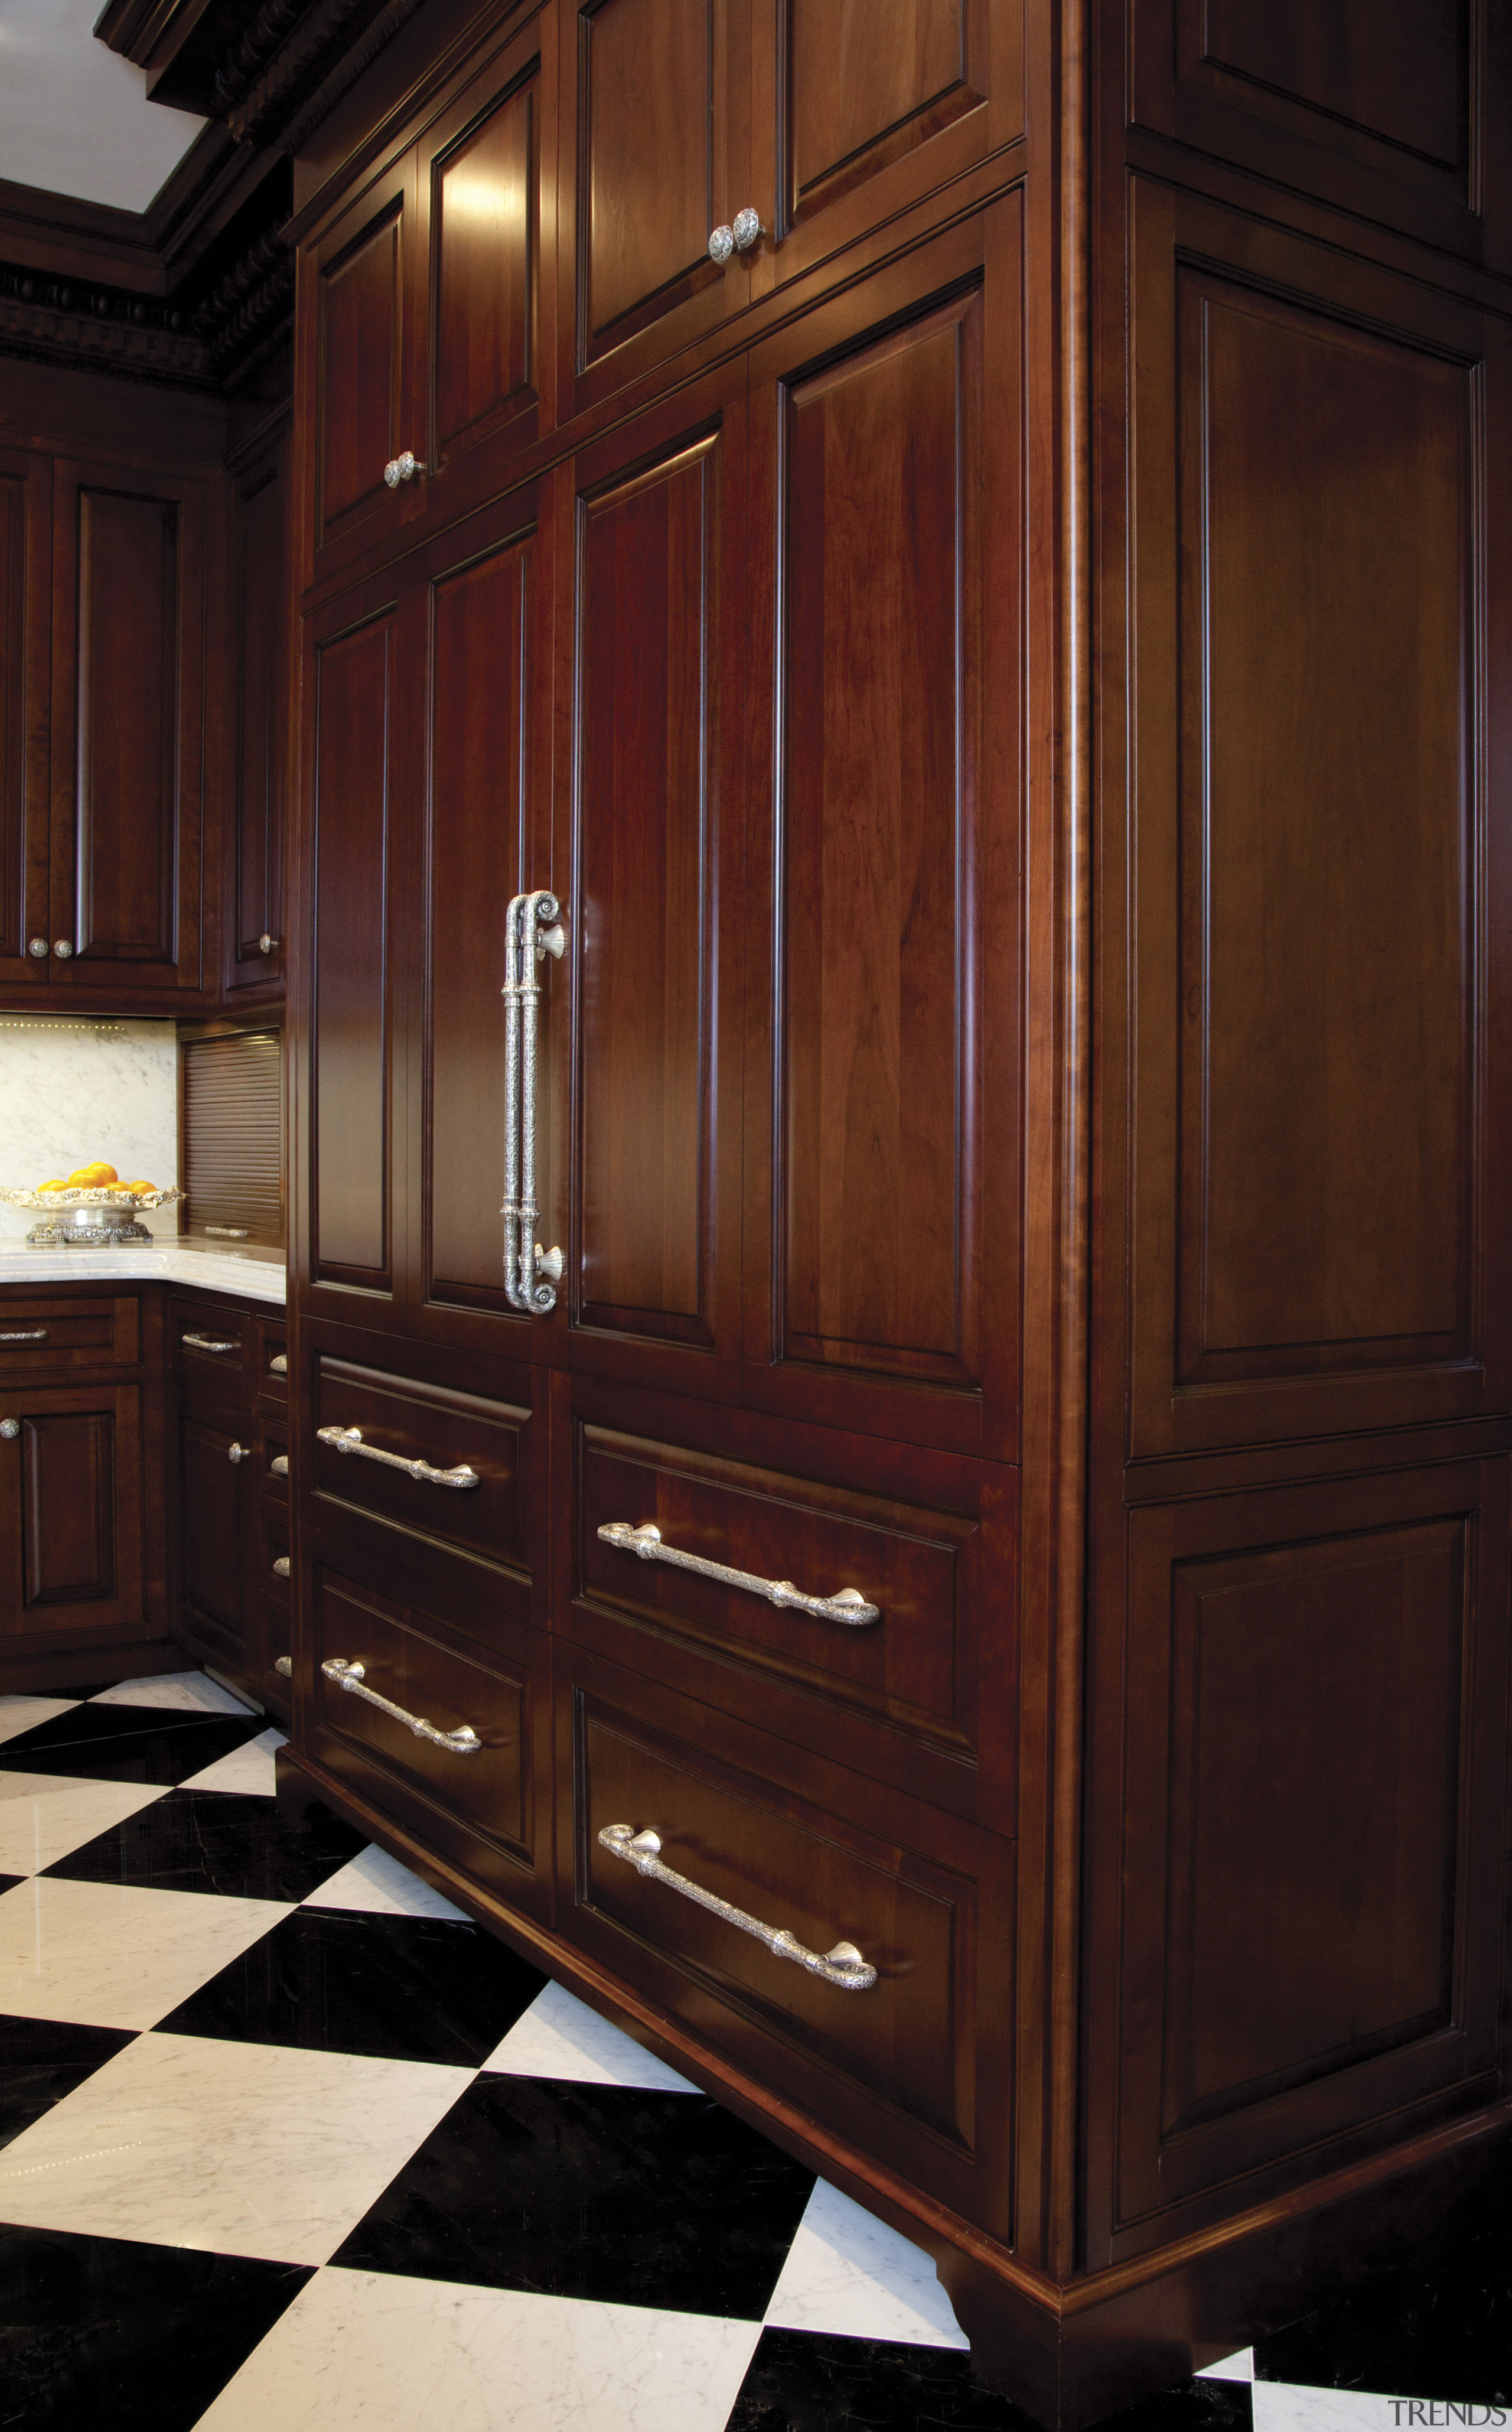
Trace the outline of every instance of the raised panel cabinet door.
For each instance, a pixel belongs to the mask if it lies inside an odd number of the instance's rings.
[[[412,148],[365,190],[301,255],[298,277],[299,394],[313,402],[312,426],[306,438],[310,528],[305,574],[322,580],[392,534],[421,505],[426,480],[423,403],[417,388],[416,157]],[[407,452],[416,460],[407,478],[385,479],[387,467],[400,467]]]
[[[1256,225],[1141,187],[1136,194],[1136,692],[1132,1451],[1137,1456],[1501,1410],[1509,1371],[1505,1292],[1482,1245],[1499,1233],[1512,1189],[1500,1108],[1508,1056],[1504,836],[1487,809],[1507,783],[1508,735],[1481,669],[1504,659],[1512,632],[1507,516],[1490,468],[1507,441],[1507,341],[1471,311],[1274,239]]]
[[[1105,1686],[1091,1776],[1096,1916],[1090,2079],[1097,2086],[1090,2214],[1110,2260],[1130,2250],[1157,2211],[1168,2238],[1197,2223],[1214,2199],[1232,2211],[1238,2179],[1257,2203],[1299,2173],[1317,2173],[1320,2147],[1355,2154],[1484,2104],[1496,2088],[1504,1731],[1507,1461],[1499,1460],[1144,1507],[1129,1514],[1121,1666],[1109,1578],[1107,1642],[1094,1670]]]
[[[0,448],[0,986],[40,985],[49,978],[48,881],[48,677],[50,654],[51,467],[45,456]]]
[[[240,680],[232,802],[227,842],[227,899],[223,920],[225,987],[235,994],[250,988],[282,988],[284,970],[284,812],[290,610],[288,548],[290,506],[287,445],[282,444],[239,476],[235,489],[238,663]]]
[[[748,591],[744,559],[746,378],[743,361],[577,460],[559,527],[558,666],[570,691],[568,753],[559,756],[555,891],[565,906],[566,953],[545,980],[558,1119],[553,1187],[543,1197],[542,1243],[563,1247],[574,1361],[703,1380],[719,1361],[728,1381],[738,1376],[741,1110],[740,1025],[741,748]]]
[[[258,1610],[248,1596],[248,1569],[257,1537],[252,1527],[256,1445],[251,1423],[229,1416],[218,1421],[183,1414],[179,1418],[180,1591],[189,1627],[241,1673],[246,1670],[246,1613]]]
[[[710,235],[752,203],[749,132],[749,0],[577,0],[562,11],[562,155],[558,208],[561,411],[563,417],[613,392],[744,310],[750,300],[753,246],[716,263],[708,251]]]
[[[788,1411],[1009,1458],[1016,1442],[1018,671],[1023,588],[1018,363],[1022,308],[1016,196],[997,212],[927,246],[753,355],[751,376],[751,537],[749,898],[747,958],[746,1355],[750,1391]]]
[[[543,190],[556,164],[555,50],[550,17],[536,11],[426,131],[419,144],[416,190],[417,246],[425,261],[423,401],[428,508],[454,510],[475,492],[484,498],[499,491],[501,463],[534,438],[542,426],[543,365],[541,353]],[[553,203],[549,198],[545,223],[550,230]]]
[[[59,461],[55,468],[50,920],[53,984],[99,989],[197,990],[201,985],[206,596],[204,484],[169,475]]]
[[[751,264],[755,292],[814,270],[820,262],[925,198],[936,195],[981,160],[1025,137],[1025,25],[1022,0],[754,0],[752,34],[753,197],[767,230]]]
[[[510,901],[549,866],[548,807],[543,798],[550,744],[550,543],[538,525],[533,486],[448,532],[417,561],[426,663],[425,772],[420,797],[418,1002],[407,1024],[411,1099],[419,1112],[411,1132],[409,1325],[421,1334],[499,1348],[499,1321],[517,1332],[529,1323],[507,1299],[504,1262],[506,928]],[[558,967],[545,983],[549,1003]]]
[[[143,1625],[142,1391],[140,1387],[14,1390],[0,1396],[0,1419],[14,1423],[16,1432],[0,1443],[0,1532],[6,1547],[0,1599],[0,1625],[8,1640],[39,1644],[81,1633],[112,1634]]]
[[[1505,109],[1512,55],[1512,15],[1504,0],[1337,0],[1325,9],[1296,0],[1144,0],[1129,9],[1133,120],[1436,246],[1504,269],[1512,260],[1512,170],[1493,131]]]
[[[306,870],[311,947],[307,1005],[309,1157],[302,1261],[317,1302],[365,1326],[397,1324],[396,1277],[402,1275],[405,1204],[401,1180],[406,1145],[406,1067],[395,1039],[402,1006],[404,934],[391,908],[407,877],[407,778],[412,777],[417,662],[402,646],[400,611],[391,591],[378,584],[368,595],[345,596],[307,629],[306,684],[308,839]]]

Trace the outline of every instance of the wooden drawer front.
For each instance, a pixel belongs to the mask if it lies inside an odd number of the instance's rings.
[[[248,1398],[247,1369],[253,1325],[248,1313],[176,1299],[170,1309],[170,1358],[182,1397],[189,1407],[243,1407]]]
[[[580,1920],[615,1929],[604,1956],[623,1973],[644,1972],[611,1945],[626,1936],[669,1966],[657,1976],[657,1992],[706,2034],[711,1993],[967,2152],[975,2141],[973,2032],[977,1888],[974,1881],[781,1795],[580,1691],[575,1701],[578,1905]],[[822,1956],[843,1942],[856,1945],[877,1978],[865,1991],[843,1988],[772,1952],[761,1940],[616,1855],[598,1839],[604,1829],[623,1825],[660,1836],[662,1864],[772,1928],[787,1928],[807,1950]]]
[[[522,1565],[524,1538],[521,1486],[527,1410],[323,1358],[316,1370],[313,1504],[325,1513],[336,1506],[358,1510],[404,1529],[512,1566]],[[319,1430],[359,1428],[363,1446],[446,1471],[464,1466],[477,1474],[478,1484],[462,1488],[433,1484],[356,1451],[341,1452]]]
[[[286,1403],[288,1396],[287,1368],[288,1351],[287,1323],[283,1318],[274,1319],[259,1316],[255,1322],[257,1388],[263,1395]]]
[[[61,1376],[80,1371],[136,1364],[141,1358],[139,1305],[137,1298],[102,1296],[89,1299],[0,1298],[0,1378],[45,1373]]]
[[[585,1425],[577,1436],[578,1593],[592,1604],[640,1616],[829,1693],[851,1706],[966,1751],[975,1740],[970,1642],[981,1527],[972,1516],[934,1512]],[[732,1586],[603,1540],[602,1526],[652,1522],[664,1546],[826,1599],[850,1589],[877,1609],[879,1618],[861,1624],[773,1604],[757,1590]]]
[[[511,1650],[483,1664],[445,1643],[428,1615],[399,1604],[317,1550],[311,1578],[314,1750],[333,1771],[482,1883],[512,1899],[523,1898],[532,1870],[534,1784],[538,1770],[531,1723],[538,1706],[547,1715],[545,1653],[538,1690],[530,1632],[511,1632]],[[324,1673],[330,1661],[362,1666],[362,1687],[445,1733],[469,1727],[481,1745],[474,1754],[441,1747]]]

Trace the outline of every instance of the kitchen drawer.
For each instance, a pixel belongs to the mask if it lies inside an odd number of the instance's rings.
[[[453,1391],[323,1356],[315,1363],[312,1510],[323,1522],[360,1512],[410,1538],[434,1542],[512,1568],[526,1568],[525,1442],[530,1415],[528,1409]],[[338,1433],[352,1446],[344,1451],[332,1438]],[[403,1464],[425,1464],[418,1476]]]
[[[62,1379],[81,1372],[136,1365],[141,1359],[140,1307],[137,1297],[102,1295],[89,1298],[33,1297],[0,1300],[0,1380],[44,1374]]]
[[[559,1694],[569,1707],[574,1790],[570,1917],[559,1895],[561,1928],[603,1965],[785,2095],[912,2171],[978,2218],[989,2217],[1005,2158],[1011,2057],[1012,1849],[895,1793],[885,1799],[837,1767],[803,1766],[801,1786],[766,1737],[580,1654]],[[861,1952],[863,1970],[832,1982],[616,1851],[600,1835],[657,1835],[660,1865],[824,1960],[848,1944]],[[978,2016],[987,2021],[993,2096],[977,2136]]]
[[[169,1337],[171,1364],[182,1404],[191,1410],[247,1410],[252,1392],[250,1364],[253,1326],[249,1312],[176,1298],[170,1305]]]
[[[276,1318],[260,1315],[255,1320],[255,1367],[258,1392],[265,1397],[286,1405],[288,1398],[288,1323],[281,1314]]]
[[[491,1890],[543,1914],[549,1906],[549,1877],[535,1866],[537,1782],[549,1778],[549,1639],[524,1628],[502,1631],[490,1661],[461,1652],[445,1635],[445,1625],[420,1608],[393,1577],[378,1587],[384,1566],[354,1560],[318,1544],[311,1563],[310,1613],[313,1687],[311,1751],[344,1782]],[[442,1734],[471,1733],[471,1743],[441,1745],[370,1700],[375,1695]],[[361,1666],[361,1689],[346,1689],[324,1666]]]

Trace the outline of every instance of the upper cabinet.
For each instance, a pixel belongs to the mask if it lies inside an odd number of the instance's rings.
[[[500,484],[479,461],[479,442],[492,439],[508,452],[537,435],[540,397],[540,201],[544,147],[554,141],[556,98],[534,17],[494,54],[408,149],[362,190],[309,249],[300,266],[301,390],[315,401],[312,467],[313,579],[341,571],[419,514],[452,513]]]
[[[563,146],[559,253],[562,410],[580,411],[708,335],[783,283],[807,276],[884,223],[895,223],[1024,130],[1024,16],[1014,0],[583,0],[563,12]]]
[[[47,701],[51,529],[51,464],[44,455],[0,449],[0,986],[29,985],[42,958],[50,957],[47,888]],[[39,941],[40,958],[28,952],[33,938]]]
[[[288,509],[287,442],[277,440],[257,448],[233,475],[233,556],[236,616],[235,660],[239,675],[233,769],[223,863],[223,982],[226,992],[241,1004],[251,989],[282,993],[284,964],[283,849],[290,608],[287,535]]]

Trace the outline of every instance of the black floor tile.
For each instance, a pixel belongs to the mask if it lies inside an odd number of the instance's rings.
[[[0,2225],[0,2425],[9,2432],[80,2432],[83,2426],[109,2426],[109,2432],[188,2432],[311,2276],[308,2268],[113,2239]]]
[[[158,2024],[165,2032],[462,2066],[479,2067],[539,1993],[546,1978],[490,1936],[461,1923],[304,1908],[285,1918]]]
[[[985,2390],[975,2378],[965,2352],[768,2327],[763,2333],[726,2432],[1037,2432],[1031,2417],[1008,2400]],[[1252,2407],[1248,2385],[1189,2383],[1134,2406],[1100,2425],[1097,2432],[1251,2432]]]
[[[609,2086],[488,2075],[474,2083],[332,2258],[348,2267],[581,2299],[754,2320],[764,2310],[811,2193],[815,2176],[707,2098]]]
[[[201,1715],[176,1710],[84,1704],[70,1710],[0,1745],[0,1768],[174,1786],[261,1733],[268,1727],[263,1716]]]
[[[1499,2170],[1408,2269],[1374,2278],[1361,2289],[1254,2344],[1257,2379],[1482,2407],[1512,2406],[1512,2171]]]
[[[305,1818],[281,1820],[274,1799],[264,1796],[176,1789],[44,1870],[50,1877],[296,1902],[308,1897],[367,1845],[365,1836],[326,1810],[312,1808]]]
[[[134,2031],[0,2015],[0,2147],[6,2145],[136,2037]],[[0,2426],[5,2424],[4,2407],[0,2403]]]
[[[6,1891],[29,1879],[23,1875],[0,1874],[0,1898]]]

